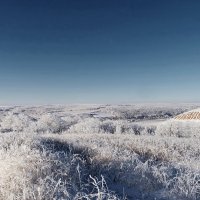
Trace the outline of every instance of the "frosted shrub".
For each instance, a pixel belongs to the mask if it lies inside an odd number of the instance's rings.
[[[137,125],[133,125],[131,128],[131,131],[136,135],[141,135],[142,132],[145,128],[142,126],[135,124]]]
[[[145,128],[142,132],[141,134],[146,135],[155,135],[155,134],[157,127],[153,125],[149,125],[151,126],[145,126]]]
[[[133,123],[129,123],[126,121],[117,121],[116,123],[115,121],[116,129],[116,133],[121,134],[125,133],[126,134],[143,135],[154,135],[155,133],[156,127],[154,126],[144,126],[137,124]]]
[[[69,116],[62,117],[62,118],[69,127],[77,123],[78,123],[78,122],[80,119],[81,118],[77,116],[73,116],[69,115]]]
[[[121,134],[121,133],[124,134],[122,133],[131,134],[140,135],[141,133],[144,129],[145,128],[137,124],[128,123],[127,121],[117,121],[116,124],[116,133]]]
[[[21,113],[19,114],[13,113],[9,113],[6,117],[2,119],[1,126],[2,131],[4,132],[17,131],[19,132],[24,130],[31,126],[33,126],[34,122],[34,120],[30,117]]]
[[[113,134],[118,133],[118,134],[125,133],[134,133],[133,126],[128,123],[129,122],[124,121],[120,121],[114,122],[110,120],[101,121],[100,119],[89,118],[89,119],[82,120],[82,121],[76,124],[70,128],[70,132],[77,133],[109,133]],[[135,131],[136,133],[136,130]]]
[[[116,125],[116,133],[121,134],[122,133],[126,133],[127,131],[128,123],[126,121],[122,121],[120,120],[115,123]]]
[[[114,134],[116,131],[116,127],[112,121],[110,120],[102,122],[100,126],[100,130],[105,133],[110,133]]]
[[[100,131],[100,129],[101,121],[98,119],[89,118],[89,119],[82,120],[82,121],[78,123],[71,127],[70,127],[69,131],[75,133],[99,133]]]
[[[139,126],[130,124],[131,123],[123,122],[118,122],[117,124],[116,133],[121,134],[122,132],[122,134],[124,133],[128,134],[126,133],[132,134],[136,134],[136,135],[138,134],[139,136],[139,132],[137,132],[137,126],[139,130]]]
[[[196,136],[196,137],[200,136],[200,123],[197,121],[181,121],[175,120],[171,119],[173,120],[168,120],[168,121],[163,123],[159,125],[157,129],[156,134],[164,136],[168,136],[185,137],[189,137]]]
[[[110,133],[114,134],[116,131],[116,127],[112,121],[110,120],[102,121],[98,119],[90,118],[86,119],[85,119],[78,123],[73,126],[70,127],[69,132],[76,133]]]
[[[55,115],[49,114],[45,114],[47,115],[44,115],[38,120],[37,125],[37,131],[40,132],[49,132],[58,133],[63,131],[67,129],[68,127],[68,126],[67,122],[63,120],[59,117]]]

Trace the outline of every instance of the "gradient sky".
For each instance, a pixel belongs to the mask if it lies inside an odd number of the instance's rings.
[[[0,2],[0,105],[7,104],[19,104],[84,103],[125,103],[129,102],[196,101],[200,101],[200,1],[186,0],[16,0],[6,0]]]

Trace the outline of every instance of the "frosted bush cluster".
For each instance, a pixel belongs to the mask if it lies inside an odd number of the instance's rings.
[[[44,132],[48,132],[59,133],[67,129],[69,125],[66,121],[63,120],[59,117],[55,115],[51,114],[46,114],[42,116],[41,117],[38,121],[37,124],[37,131],[42,132],[40,131]]]
[[[71,132],[78,133],[99,133],[100,131],[100,121],[97,119],[92,119],[88,118],[90,119],[85,119],[81,121],[73,126],[71,126],[69,131]]]
[[[24,114],[20,113],[19,114],[17,113],[13,113],[11,112],[5,116],[2,120],[1,125],[1,129],[3,129],[2,131],[8,132],[13,131],[17,131],[19,132],[24,130],[28,128],[34,124],[34,119],[33,119],[30,117]]]
[[[182,121],[171,119],[173,120],[169,120],[163,123],[158,126],[156,132],[158,135],[165,136],[185,137],[200,137],[200,122],[198,121]]]
[[[114,123],[110,120],[103,121],[98,119],[89,118],[81,121],[76,124],[69,129],[69,132],[74,133],[83,133],[87,134],[98,133],[110,133],[114,134],[116,131],[116,127]]]
[[[130,123],[124,120],[115,121],[109,120],[104,120],[89,118],[84,120],[83,120],[70,127],[69,132],[72,133],[84,133],[88,134],[99,133],[118,134],[126,134],[145,135],[151,135],[155,134],[156,127],[152,125],[146,125],[148,126]]]
[[[122,133],[138,135],[153,135],[155,134],[156,126],[152,125],[142,125],[135,123],[129,123],[125,121],[117,121],[116,124],[116,133]]]

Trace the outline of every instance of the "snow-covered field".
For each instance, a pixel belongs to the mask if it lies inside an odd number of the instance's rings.
[[[200,104],[137,104],[133,105],[81,105],[24,107],[26,106],[0,107],[0,200],[21,200],[78,199],[82,200],[96,199],[100,200],[107,199],[145,199],[149,200],[160,199],[165,200],[178,199],[182,200],[187,199],[200,199],[200,121],[185,121],[172,119],[177,115],[200,107]]]

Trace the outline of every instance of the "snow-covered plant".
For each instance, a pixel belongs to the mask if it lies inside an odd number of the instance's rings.
[[[102,122],[98,119],[90,118],[86,118],[88,119],[85,119],[78,123],[73,126],[70,127],[69,131],[75,133],[98,133],[102,130],[100,129],[101,123]]]
[[[194,136],[199,137],[200,135],[200,125],[199,121],[182,121],[171,119],[173,120],[169,120],[165,122],[164,122],[157,127],[156,134],[164,136],[168,136],[183,137],[190,137]]]
[[[81,121],[73,126],[70,127],[69,132],[76,133],[109,133],[114,134],[116,131],[116,126],[111,120],[107,120],[103,121],[97,118],[88,118]]]
[[[51,114],[46,114],[42,116],[41,117],[38,121],[37,124],[37,131],[40,132],[46,132],[59,133],[67,129],[69,125],[68,124],[68,123],[59,117],[55,115]]]
[[[63,117],[62,116],[62,120],[64,120],[66,125],[68,126],[68,128],[73,125],[74,125],[80,121],[82,119],[78,116],[74,115],[68,115]]]
[[[128,123],[128,122],[124,120],[120,120],[115,122],[116,128],[116,133],[121,134],[125,133],[126,134],[143,135],[153,135],[155,134],[156,126],[150,125],[142,125],[135,123]]]
[[[105,120],[107,121],[103,121],[100,125],[100,131],[104,133],[110,133],[114,134],[116,131],[116,127],[114,123],[110,120]]]
[[[16,131],[22,131],[28,128],[29,127],[34,125],[34,119],[22,113],[13,113],[11,112],[3,118],[1,124],[1,128],[3,132]]]

